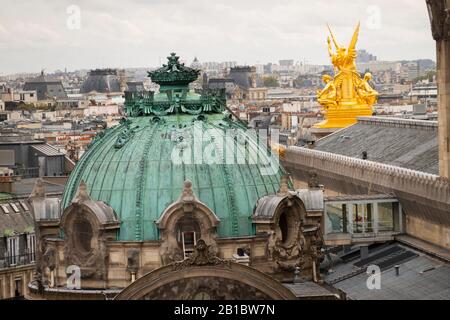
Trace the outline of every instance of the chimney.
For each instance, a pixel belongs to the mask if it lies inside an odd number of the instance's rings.
[[[399,276],[400,274],[400,267],[401,266],[397,265],[393,268],[395,268],[395,272],[396,276]]]

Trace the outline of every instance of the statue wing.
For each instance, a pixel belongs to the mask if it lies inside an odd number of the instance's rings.
[[[327,26],[329,30],[331,36],[336,49],[338,49],[340,47],[336,40],[336,39],[328,23]]]
[[[360,22],[358,22],[358,24],[355,30],[352,38],[348,48],[348,52],[349,54],[353,54],[355,52],[356,44],[357,43],[360,29]]]

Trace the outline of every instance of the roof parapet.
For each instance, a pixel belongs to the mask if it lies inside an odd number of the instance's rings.
[[[359,124],[366,124],[386,126],[392,127],[415,128],[422,128],[432,130],[436,130],[437,132],[438,126],[438,122],[436,121],[423,120],[409,119],[385,117],[358,117],[357,119]]]

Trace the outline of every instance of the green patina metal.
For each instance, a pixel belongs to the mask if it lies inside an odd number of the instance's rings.
[[[146,92],[139,94],[126,92],[125,106],[129,117],[117,126],[106,130],[95,139],[72,173],[66,187],[62,202],[63,209],[69,206],[81,181],[85,181],[92,199],[103,201],[112,207],[119,216],[121,224],[118,240],[130,241],[157,240],[159,235],[155,222],[169,205],[178,199],[183,189],[183,182],[188,179],[192,181],[193,189],[199,199],[215,212],[221,221],[218,231],[220,237],[248,236],[255,233],[251,218],[255,204],[260,197],[277,192],[283,171],[266,147],[259,142],[256,133],[246,128],[225,112],[225,93],[221,91],[196,93],[189,91],[188,84],[197,78],[198,72],[179,63],[176,55],[172,54],[167,65],[148,74],[153,80],[161,85],[160,93]]]

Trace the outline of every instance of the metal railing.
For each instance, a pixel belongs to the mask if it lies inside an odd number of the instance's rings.
[[[26,265],[34,263],[36,257],[35,252],[26,253],[19,255],[12,255],[7,252],[9,251],[6,251],[4,255],[0,257],[0,269]]]
[[[17,175],[22,176],[22,178],[32,178],[39,177],[39,167],[29,167],[27,168],[18,168],[16,169]]]
[[[374,233],[376,230],[378,233],[389,232],[394,232],[395,230],[394,222],[391,220],[379,220],[376,226],[374,221],[368,221],[348,222],[346,228],[343,224],[344,222],[342,218],[338,220],[331,221],[330,217],[326,217],[327,221],[327,227],[326,232],[327,234],[334,233],[348,233],[353,234],[370,233]]]

